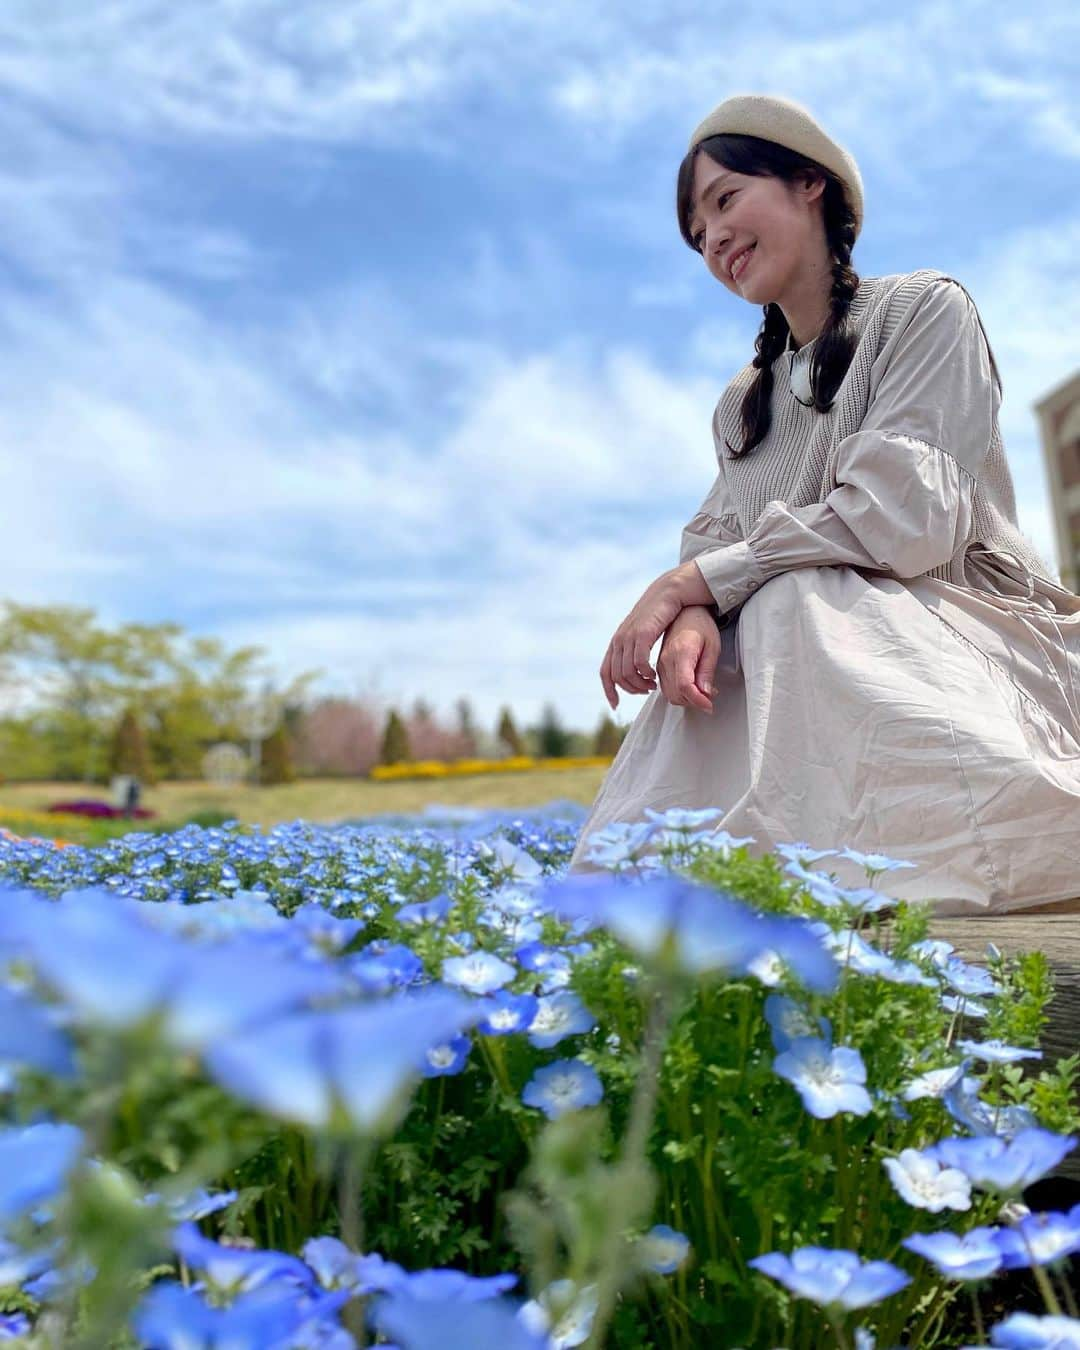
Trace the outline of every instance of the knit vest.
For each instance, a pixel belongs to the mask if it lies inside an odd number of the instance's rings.
[[[957,280],[934,269],[862,279],[849,307],[849,323],[857,338],[857,347],[828,414],[803,406],[793,395],[784,364],[792,358],[786,351],[775,361],[771,424],[767,435],[748,455],[731,456],[725,447],[725,439],[738,448],[743,439],[740,412],[743,397],[758,372],[748,363],[726,387],[713,414],[713,432],[716,452],[743,535],[750,531],[769,501],[781,500],[794,509],[820,502],[838,486],[834,473],[838,444],[860,428],[872,398],[872,366],[926,287],[936,279]],[[967,540],[950,561],[924,574],[965,586],[965,554],[973,545],[1014,555],[1024,571],[1052,581],[1054,575],[1018,526],[1013,482],[1000,433],[997,415],[1002,393],[1000,376],[987,338],[995,388],[991,439],[974,491],[972,523]]]

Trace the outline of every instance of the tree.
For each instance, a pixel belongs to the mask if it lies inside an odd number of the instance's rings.
[[[108,762],[109,772],[113,775],[129,775],[148,785],[156,781],[142,728],[133,709],[129,707],[125,711],[115,729],[110,749]]]
[[[287,733],[284,725],[279,724],[262,742],[260,762],[260,782],[267,786],[291,783],[296,779]]]
[[[516,726],[511,712],[508,707],[504,707],[501,711],[496,735],[498,744],[504,748],[506,753],[511,756],[522,756],[527,753],[525,744]]]
[[[610,755],[615,756],[622,742],[622,733],[611,717],[605,714],[601,719],[594,737],[593,754],[600,756]]]
[[[549,703],[543,706],[540,722],[535,729],[539,753],[543,757],[559,758],[567,755],[569,740],[569,733],[564,727],[553,704]]]
[[[411,760],[411,752],[408,735],[404,723],[396,710],[390,709],[383,736],[379,762],[386,766]]]
[[[458,722],[458,734],[461,738],[462,746],[461,752],[464,757],[473,757],[477,754],[478,736],[471,705],[467,698],[461,696],[455,704]]]

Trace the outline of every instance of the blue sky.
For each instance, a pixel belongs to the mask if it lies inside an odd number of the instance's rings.
[[[1057,567],[1033,404],[1080,366],[1079,23],[1071,4],[972,3],[727,5],[501,0],[184,0],[112,0],[108,6],[5,0],[0,16],[0,460],[4,489],[0,596],[26,603],[91,605],[105,622],[176,620],[193,632],[266,645],[277,678],[322,667],[321,688],[406,704],[421,695],[446,714],[466,694],[486,723],[508,702],[525,723],[551,698],[572,724],[592,728],[606,708],[597,672],[610,635],[648,583],[676,562],[680,535],[715,476],[709,417],[724,385],[750,357],[761,314],[711,279],[674,227],[674,174],[692,128],[732,92],[774,92],[801,101],[859,161],[867,210],[852,262],[867,277],[933,266],[959,278],[976,300],[1004,380],[1001,420],[1025,535]],[[631,721],[643,699],[621,693],[617,721]]]

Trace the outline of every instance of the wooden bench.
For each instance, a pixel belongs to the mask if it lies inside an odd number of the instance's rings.
[[[1048,958],[1054,983],[1054,994],[1047,1011],[1049,1017],[1040,1041],[1045,1059],[1034,1063],[1036,1068],[1046,1067],[1080,1049],[1080,913],[1044,913],[935,919],[931,921],[931,936],[951,942],[964,960],[985,965],[987,942],[993,942],[1006,956],[1022,951],[1041,950]],[[1080,1182],[1080,1148],[1080,1144],[1066,1158],[1054,1175]]]

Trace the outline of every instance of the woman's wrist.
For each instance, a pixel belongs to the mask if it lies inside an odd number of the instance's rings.
[[[702,605],[709,606],[715,604],[715,598],[695,561],[692,560],[673,569],[672,576],[676,588],[676,592],[684,607],[691,605]]]

